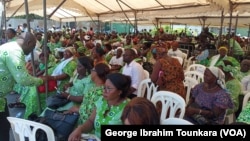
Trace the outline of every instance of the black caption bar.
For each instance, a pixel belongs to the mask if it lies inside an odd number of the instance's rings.
[[[194,125],[157,125],[159,126],[149,125],[138,126],[130,125],[102,125],[101,130],[101,140],[104,141],[114,140],[125,141],[145,139],[158,139],[162,140],[168,138],[174,139],[183,138],[187,138],[202,141],[199,139],[215,139],[214,141],[221,141],[230,139],[242,141],[249,141],[250,139],[250,126],[248,125],[212,125],[206,125],[202,126]]]

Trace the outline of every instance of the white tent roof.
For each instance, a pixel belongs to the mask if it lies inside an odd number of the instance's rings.
[[[139,23],[146,23],[150,24],[155,23],[157,19],[160,23],[170,22],[175,23],[191,24],[196,25],[201,25],[203,21],[201,21],[202,17],[206,17],[205,24],[209,24],[219,26],[221,21],[221,12],[224,8],[224,16],[227,17],[224,21],[224,25],[227,25],[229,22],[229,18],[230,5],[229,0],[48,0],[46,7],[47,7],[46,11],[48,15],[52,14],[55,9],[57,9],[55,13],[49,18],[58,21],[66,22],[71,21],[81,21],[92,20],[111,21],[128,20],[128,18],[144,19]],[[238,14],[239,19],[238,22],[238,26],[244,26],[250,24],[250,0],[231,0],[233,7],[233,15],[235,18]],[[6,3],[6,13],[7,17],[20,15],[25,15],[25,10],[24,1],[18,0],[11,0]],[[28,0],[29,12],[42,16],[43,16],[43,0]],[[61,3],[62,4],[58,9],[57,8]],[[235,22],[235,19],[232,19],[232,22]]]

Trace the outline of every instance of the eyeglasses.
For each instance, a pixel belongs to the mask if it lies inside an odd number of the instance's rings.
[[[114,89],[116,88],[107,87],[103,87],[103,89],[105,92],[109,92],[113,89]]]

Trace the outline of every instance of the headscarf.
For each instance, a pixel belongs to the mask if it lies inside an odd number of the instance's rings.
[[[211,66],[212,67],[208,67],[208,68],[217,79],[217,84],[223,89],[227,88],[226,87],[225,82],[225,75],[222,70],[217,67]]]
[[[230,73],[232,76],[236,76],[238,72],[238,68],[228,64],[227,65],[223,62],[225,61],[221,61],[216,65],[222,67],[223,71],[226,72]],[[230,61],[226,59],[227,61],[232,62]]]
[[[83,45],[84,44],[80,41],[76,41],[75,44],[77,44],[78,47],[82,47]]]
[[[156,53],[160,54],[167,53],[167,49],[164,47],[156,47],[155,50],[156,48]]]
[[[222,47],[219,47],[218,51],[225,50],[227,52],[228,52],[228,48],[224,46],[220,46]]]
[[[82,46],[78,48],[77,51],[79,53],[85,53],[87,49],[88,48]]]
[[[67,47],[66,49],[65,47],[65,52],[67,50],[71,52],[73,55],[74,57],[76,55],[76,51],[74,47]]]

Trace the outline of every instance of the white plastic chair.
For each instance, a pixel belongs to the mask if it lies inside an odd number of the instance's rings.
[[[176,56],[172,56],[172,58],[176,58],[182,66],[183,63],[183,58]]]
[[[242,108],[243,109],[247,104],[250,99],[250,92],[249,92],[245,94],[243,99]]]
[[[203,74],[204,74],[204,72],[206,68],[206,66],[199,64],[192,64],[188,66],[186,70],[187,71],[197,71]]]
[[[151,100],[152,95],[157,91],[158,86],[153,83],[150,78],[146,78],[148,79],[145,79],[142,81],[141,82],[139,85],[138,89],[137,90],[137,97],[145,97],[145,93],[146,94],[146,98],[149,100]]]
[[[162,125],[195,125],[187,120],[181,118],[177,118],[173,117],[174,118],[168,118],[163,120],[161,124]]]
[[[188,71],[184,72],[184,74],[185,77],[190,77],[195,79],[199,82],[198,83],[204,82],[204,74],[201,73],[197,71]]]
[[[196,56],[191,56],[187,59],[187,61],[183,63],[185,63],[184,68],[184,69],[188,68],[191,64],[196,64],[194,63],[196,62],[191,60]]]
[[[232,113],[228,115],[225,115],[225,122],[223,123],[227,124],[230,124],[234,122],[235,122],[235,113]]]
[[[144,70],[145,78],[150,78],[150,75],[148,71],[146,70]]]
[[[196,85],[199,83],[195,78],[190,77],[186,76],[184,80],[184,85],[186,89],[186,104],[188,104],[190,97],[191,89]]]
[[[182,55],[183,61],[182,66],[184,67],[185,64],[186,66],[187,59],[187,55],[188,57],[187,53],[184,53],[183,51]]]
[[[46,133],[48,141],[55,141],[55,138],[53,130],[48,126],[44,124],[28,120],[14,117],[7,117],[8,121],[10,122],[11,126],[15,141],[25,141],[25,137],[28,138],[29,141],[36,141],[36,133],[38,129],[40,129],[44,131]]]
[[[154,93],[151,99],[151,100],[155,106],[157,106],[157,102],[161,102],[162,104],[162,106],[160,118],[161,123],[167,118],[173,117],[182,118],[184,117],[185,112],[185,108],[186,104],[184,99],[179,95],[173,92],[167,91],[156,91],[158,92]]]

